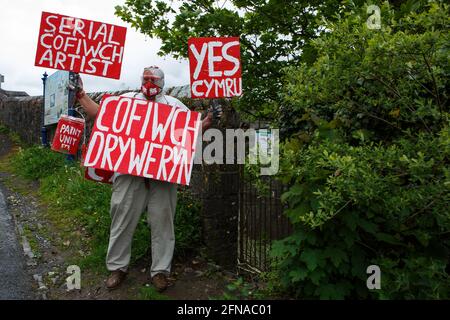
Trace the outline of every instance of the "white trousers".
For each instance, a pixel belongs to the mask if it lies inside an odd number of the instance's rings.
[[[115,180],[113,184],[113,191],[111,199],[111,225],[108,251],[106,259],[106,263],[107,269],[111,271],[120,270],[126,271],[130,262],[133,235],[142,213],[147,206],[147,220],[151,229],[151,247],[152,255],[151,276],[160,273],[168,274],[170,271],[175,243],[174,226],[174,220],[177,198],[177,185],[157,180],[149,179],[149,188],[147,189],[145,185],[144,178],[128,175],[119,175]]]

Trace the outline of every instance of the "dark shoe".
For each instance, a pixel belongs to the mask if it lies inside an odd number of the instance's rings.
[[[158,292],[162,292],[167,289],[167,288],[169,284],[166,275],[162,273],[159,273],[152,277],[152,284],[154,285]]]
[[[112,272],[106,281],[106,287],[109,289],[114,289],[118,287],[123,281],[126,277],[127,273],[123,271],[119,270],[114,270],[116,271],[112,271]]]

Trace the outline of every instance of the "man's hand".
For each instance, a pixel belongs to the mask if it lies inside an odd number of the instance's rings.
[[[81,78],[79,74],[75,73],[73,76],[69,77],[69,81],[68,88],[76,93],[76,98],[87,114],[90,118],[95,118],[99,108],[99,105],[88,96],[85,92],[83,88],[83,83]]]
[[[212,125],[213,121],[219,120],[223,113],[222,107],[217,100],[212,100],[211,105],[208,109],[208,111],[207,115],[203,121],[202,122],[202,129],[203,133],[205,131]]]
[[[212,122],[213,116],[211,112],[208,112],[207,116],[203,119],[202,124],[202,132],[205,132],[211,126],[213,121]]]
[[[84,97],[86,93],[85,92],[83,87],[83,83],[81,78],[79,74],[77,73],[76,73],[72,75],[74,76],[69,77],[69,82],[68,87],[69,89],[74,91],[76,95],[76,98],[79,100]]]
[[[213,121],[220,119],[223,113],[222,107],[218,100],[212,100],[211,103],[211,105],[208,110],[208,116],[210,113]]]

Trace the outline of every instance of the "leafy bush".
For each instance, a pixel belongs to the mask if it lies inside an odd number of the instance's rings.
[[[449,258],[450,254],[450,215],[449,204],[450,172],[449,167],[450,145],[448,91],[449,70],[448,43],[449,6],[438,2],[430,2],[398,19],[386,3],[382,9],[382,30],[367,30],[365,10],[354,10],[337,23],[328,25],[329,32],[312,43],[319,56],[314,63],[287,70],[285,89],[282,94],[284,103],[280,110],[289,121],[289,137],[283,144],[280,160],[281,178],[291,186],[282,198],[290,206],[286,212],[294,226],[294,234],[273,244],[272,254],[281,289],[303,298],[329,298],[437,299],[450,298]],[[368,290],[366,268],[374,264],[381,267],[381,290]]]

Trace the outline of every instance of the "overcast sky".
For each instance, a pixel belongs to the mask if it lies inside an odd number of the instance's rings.
[[[113,24],[127,27],[127,32],[121,76],[119,80],[110,79],[82,74],[85,90],[88,92],[138,88],[140,84],[140,77],[143,67],[153,65],[158,65],[164,70],[166,87],[189,84],[189,68],[187,60],[176,60],[170,57],[161,57],[156,55],[162,43],[157,39],[150,39],[137,31],[114,15],[114,6],[125,4],[125,0],[1,0],[0,27],[0,74],[4,75],[6,81],[1,84],[2,89],[26,92],[30,95],[42,95],[42,75],[45,71],[50,75],[57,70],[34,66],[41,14],[44,11]]]

